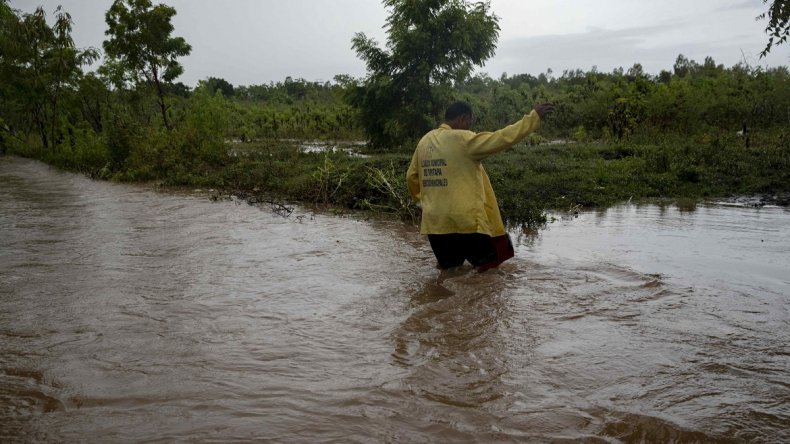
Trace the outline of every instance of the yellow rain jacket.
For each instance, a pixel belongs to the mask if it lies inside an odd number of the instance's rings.
[[[413,199],[420,202],[422,207],[421,234],[480,233],[494,237],[507,234],[489,178],[480,162],[488,156],[504,150],[517,143],[540,126],[540,116],[533,110],[518,122],[497,131],[476,133],[466,130],[454,130],[445,123],[426,134],[418,144],[407,172],[407,186]]]

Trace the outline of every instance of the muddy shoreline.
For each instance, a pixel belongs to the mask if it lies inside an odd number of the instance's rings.
[[[749,196],[733,196],[726,199],[722,202],[729,204],[759,208],[765,206],[769,206],[790,207],[790,192],[779,192],[777,193],[771,193],[757,194]]]

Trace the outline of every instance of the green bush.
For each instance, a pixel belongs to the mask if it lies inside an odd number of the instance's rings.
[[[185,142],[193,151],[187,154],[195,155],[209,163],[222,163],[226,160],[228,149],[225,142],[230,123],[231,115],[230,110],[221,92],[217,91],[213,96],[206,87],[198,87],[188,102],[184,125],[179,130]]]
[[[111,159],[104,140],[91,129],[85,128],[76,131],[76,145],[73,149],[74,159],[74,163],[77,170],[85,172],[94,177],[108,178],[110,173],[109,166]]]

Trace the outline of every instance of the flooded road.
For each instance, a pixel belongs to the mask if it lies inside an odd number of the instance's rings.
[[[553,223],[536,235],[517,237],[516,258],[482,275],[463,270],[439,274],[428,245],[412,226],[315,214],[299,208],[288,218],[242,202],[211,202],[204,193],[178,195],[157,193],[142,187],[95,182],[27,160],[0,157],[0,442],[274,441],[294,442],[790,442],[790,211],[777,208],[744,208],[710,205],[683,212],[675,207],[623,206]]]

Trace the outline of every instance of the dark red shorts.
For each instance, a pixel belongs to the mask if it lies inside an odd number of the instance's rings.
[[[460,234],[455,233],[451,234],[429,234],[428,239],[438,262],[439,268],[446,269],[459,266],[468,261],[481,272],[495,267],[514,256],[514,250],[509,235],[494,237],[478,233]]]

